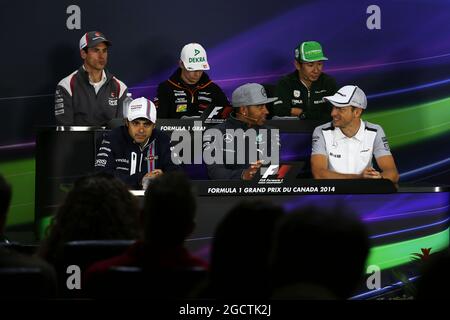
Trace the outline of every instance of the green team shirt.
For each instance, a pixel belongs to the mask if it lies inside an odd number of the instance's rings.
[[[274,103],[274,115],[279,116],[291,116],[291,108],[300,108],[304,111],[300,116],[301,119],[321,120],[331,120],[331,104],[323,100],[323,97],[335,94],[337,90],[337,85],[335,79],[324,73],[321,74],[317,81],[313,82],[309,90],[300,80],[297,71],[295,71],[283,77],[278,83],[275,89],[275,96],[277,96],[279,100]]]

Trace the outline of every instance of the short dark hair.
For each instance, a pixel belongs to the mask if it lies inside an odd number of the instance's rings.
[[[276,224],[278,220],[282,217],[284,212],[282,208],[267,201],[259,200],[246,200],[233,207],[221,221],[215,230],[212,246],[210,269],[211,288],[215,298],[243,298],[247,297],[260,298],[269,298],[269,256]]]
[[[155,178],[150,184],[145,193],[145,202],[143,211],[144,221],[144,240],[148,245],[158,241],[158,245],[171,245],[182,244],[193,228],[196,210],[196,198],[192,189],[189,178],[182,172],[169,172]]]
[[[356,288],[358,281],[362,281],[364,274],[364,268],[370,247],[368,234],[365,226],[358,216],[343,206],[331,209],[325,209],[313,206],[298,209],[283,218],[277,231],[273,255],[274,284],[277,288],[296,283],[304,283],[322,286],[328,289],[338,298],[344,299],[349,297]]]

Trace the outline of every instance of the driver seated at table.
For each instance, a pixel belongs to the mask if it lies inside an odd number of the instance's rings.
[[[338,90],[336,94],[324,97],[325,100],[330,102],[333,106],[331,113],[332,121],[316,128],[313,133],[312,144],[311,166],[313,177],[317,179],[390,179],[395,185],[400,178],[384,132],[381,126],[364,121],[360,118],[367,105],[367,99],[365,94],[359,87],[352,85],[347,85]],[[374,169],[372,162],[374,156],[379,170]]]
[[[110,173],[124,182],[132,189],[145,189],[148,182],[153,178],[167,171],[173,171],[179,168],[171,161],[170,138],[165,133],[155,128],[157,113],[155,105],[148,99],[142,97],[132,101],[129,105],[127,111],[127,117],[124,125],[114,129],[103,137],[100,147],[96,156],[95,167],[96,171],[105,172]]]

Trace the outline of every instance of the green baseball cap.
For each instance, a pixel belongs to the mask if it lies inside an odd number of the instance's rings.
[[[323,54],[323,51],[321,46],[319,42],[313,41],[305,41],[307,42],[302,42],[295,50],[295,59],[300,62],[310,62],[328,60]]]

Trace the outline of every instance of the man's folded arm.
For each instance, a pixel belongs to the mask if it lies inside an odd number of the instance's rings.
[[[312,154],[311,157],[311,166],[313,177],[316,179],[360,179],[362,175],[354,174],[343,174],[332,171],[328,169],[328,160],[326,155],[320,154]]]

